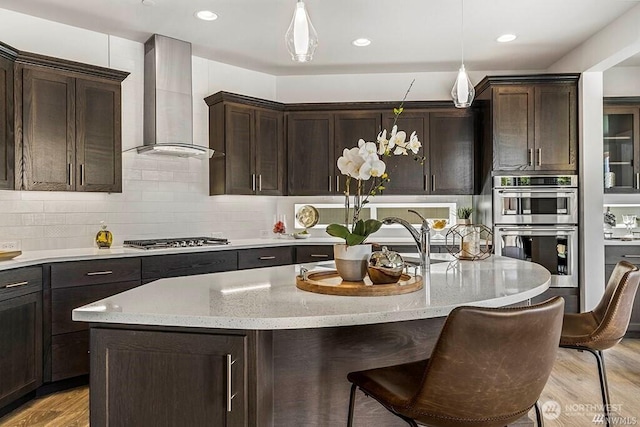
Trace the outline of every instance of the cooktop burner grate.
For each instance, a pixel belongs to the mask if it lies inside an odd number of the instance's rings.
[[[124,247],[134,248],[147,250],[154,249],[200,247],[206,246],[225,245],[229,244],[228,239],[224,238],[202,237],[190,237],[186,238],[155,239],[139,240],[126,240],[122,243]]]

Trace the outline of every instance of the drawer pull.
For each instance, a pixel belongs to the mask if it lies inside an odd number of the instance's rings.
[[[623,258],[640,258],[640,255],[623,255]]]
[[[226,354],[227,376],[227,391],[226,389],[227,404],[226,406],[227,412],[232,412],[232,401],[236,394],[237,393],[233,393],[232,386],[232,366],[235,362],[231,354]]]
[[[258,258],[261,260],[271,260],[276,259],[276,256],[262,256]]]
[[[19,282],[11,284],[4,286],[4,288],[10,288],[22,286],[27,285],[30,283],[27,281],[22,281],[24,282]]]
[[[313,258],[327,258],[330,256],[326,254],[311,254],[310,257]]]
[[[108,275],[113,274],[113,272],[109,270],[110,271],[105,271],[87,272],[86,275],[89,276],[93,276]]]

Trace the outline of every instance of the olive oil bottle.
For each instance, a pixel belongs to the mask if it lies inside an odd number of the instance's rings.
[[[95,240],[98,248],[102,249],[106,249],[110,248],[113,240],[113,236],[111,232],[107,229],[107,225],[101,220],[101,230],[97,234]]]

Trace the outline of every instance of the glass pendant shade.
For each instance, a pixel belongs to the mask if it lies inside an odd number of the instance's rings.
[[[287,47],[294,61],[303,62],[311,61],[318,42],[317,34],[310,20],[306,10],[304,2],[298,0],[296,7],[291,23],[285,35],[285,39]]]
[[[460,108],[466,108],[471,106],[475,95],[475,90],[470,80],[463,63],[460,68],[454,85],[452,89],[451,94],[455,107]]]

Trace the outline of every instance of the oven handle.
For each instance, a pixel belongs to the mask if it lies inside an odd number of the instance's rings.
[[[545,190],[538,190],[528,189],[526,190],[497,190],[497,192],[500,196],[507,197],[539,197],[544,194],[547,194],[554,197],[574,197],[577,195],[577,191],[566,191],[566,190],[562,192]]]
[[[498,227],[498,230],[502,232],[524,231],[547,232],[565,231],[576,232],[577,230],[577,226],[559,227],[542,227],[524,226],[519,227]]]

